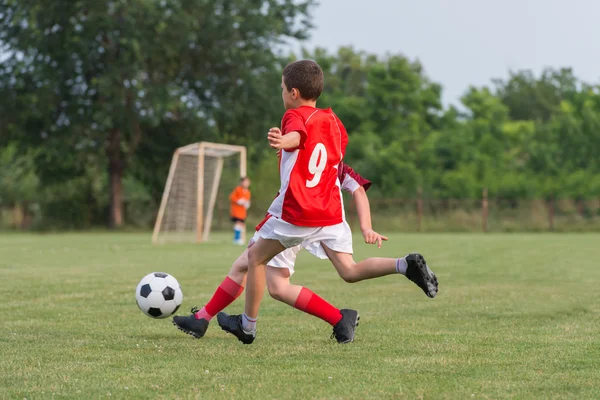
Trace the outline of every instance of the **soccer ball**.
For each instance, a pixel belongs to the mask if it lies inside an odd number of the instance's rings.
[[[136,290],[136,299],[138,307],[149,317],[159,319],[166,318],[175,313],[182,303],[183,295],[181,288],[177,280],[172,276],[163,272],[155,272],[145,276],[138,284]]]

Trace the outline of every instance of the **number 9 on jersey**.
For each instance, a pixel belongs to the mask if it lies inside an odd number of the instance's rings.
[[[325,145],[322,143],[317,143],[311,155],[308,165],[309,173],[313,175],[312,179],[306,181],[306,187],[311,188],[317,186],[321,179],[322,174],[326,166],[327,162],[327,153]]]

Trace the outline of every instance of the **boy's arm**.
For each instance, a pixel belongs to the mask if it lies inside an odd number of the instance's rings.
[[[353,197],[355,204],[360,226],[361,231],[370,230],[372,229],[372,224],[370,212],[370,204],[366,192],[363,187],[359,187],[358,189],[353,192]]]
[[[287,110],[282,119],[281,129],[275,127],[270,129],[268,135],[268,140],[271,147],[277,149],[288,151],[293,151],[304,148],[304,143],[307,137],[306,128],[304,121],[299,113],[295,110]]]
[[[383,240],[387,242],[388,238],[379,234],[372,229],[370,210],[370,206],[366,192],[371,187],[371,182],[356,172],[348,165],[343,162],[338,166],[338,177],[341,183],[342,189],[352,194],[355,202],[361,230],[366,243],[372,244],[377,243],[380,248]]]
[[[353,196],[355,203],[361,231],[366,243],[373,244],[377,243],[380,249],[383,241],[387,241],[388,238],[376,232],[372,229],[372,226],[369,201],[365,189],[361,186],[353,192]]]
[[[281,149],[286,150],[295,149],[299,147],[301,143],[301,134],[297,131],[292,131],[285,135],[282,134],[279,128],[273,127],[275,128],[271,128],[268,134],[268,140],[271,147],[275,149]]]

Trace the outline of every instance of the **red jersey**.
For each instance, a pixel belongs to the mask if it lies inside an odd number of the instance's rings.
[[[343,210],[338,173],[338,166],[343,158],[348,140],[347,133],[342,123],[331,109],[320,109],[306,106],[286,111],[282,118],[282,135],[295,131],[301,135],[300,145],[295,149],[290,149],[280,152],[280,173],[281,185],[278,196],[270,206],[268,213],[289,223],[299,226],[317,227],[335,225],[343,222]]]
[[[342,162],[341,162],[338,168],[338,178],[341,183],[341,189],[353,194],[358,188],[363,187],[366,192],[369,189],[372,183],[353,170],[350,166]],[[271,216],[270,214],[267,214],[263,220],[256,226],[255,230],[259,231],[261,228]]]

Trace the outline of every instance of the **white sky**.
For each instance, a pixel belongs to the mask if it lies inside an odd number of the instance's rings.
[[[341,45],[352,45],[358,49],[378,54],[403,53],[411,59],[420,59],[429,77],[444,86],[443,98],[445,103],[456,103],[468,86],[489,84],[492,78],[506,78],[510,69],[531,69],[538,74],[546,66],[558,67],[571,66],[578,77],[590,83],[600,83],[600,0],[356,0],[321,0],[315,11],[314,20],[317,27],[305,47],[312,48],[318,46],[334,51]]]
[[[311,39],[303,45],[309,48],[324,47],[333,52],[342,45],[347,45],[376,54],[401,53],[412,59],[420,59],[428,76],[433,80],[443,84],[443,102],[456,104],[469,85],[479,86],[489,84],[492,78],[506,78],[510,69],[531,69],[538,74],[545,66],[559,67],[571,66],[579,78],[589,83],[600,83],[600,0],[366,0],[320,0],[321,4],[316,7],[314,18],[316,26]]]

